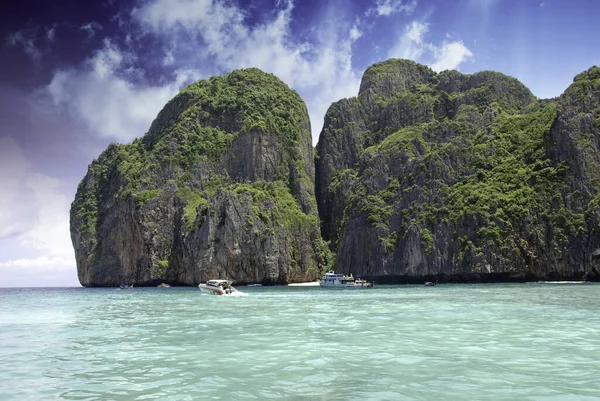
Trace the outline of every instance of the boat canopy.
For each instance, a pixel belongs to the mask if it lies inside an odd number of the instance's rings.
[[[328,272],[325,274],[325,278],[327,279],[342,278],[347,277],[343,274],[337,274],[333,272]]]
[[[230,286],[232,285],[232,281],[226,280],[208,280],[206,283],[207,285],[216,287],[221,286],[225,288]]]

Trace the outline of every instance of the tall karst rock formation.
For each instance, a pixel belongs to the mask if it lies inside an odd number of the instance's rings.
[[[418,282],[435,277],[443,281],[561,280],[600,279],[600,68],[593,67],[579,75],[561,97],[540,101],[518,80],[490,71],[467,75],[454,71],[435,72],[411,61],[391,60],[371,66],[364,74],[358,96],[336,102],[328,109],[314,160],[307,109],[299,96],[274,76],[255,69],[237,71],[189,85],[163,108],[145,136],[127,145],[113,144],[93,163],[81,183],[71,210],[71,231],[81,283],[86,286],[153,285],[163,282],[189,286],[210,278],[230,278],[239,283],[280,283],[315,280],[326,267],[384,282]],[[336,258],[330,259],[325,239]]]
[[[592,278],[597,277],[594,262],[600,252],[600,68],[594,67],[576,77],[572,85],[557,99],[537,100],[527,88],[517,80],[495,72],[486,71],[470,75],[448,70],[437,74],[428,68],[410,61],[394,59],[371,66],[364,74],[357,97],[334,103],[327,112],[317,148],[316,167],[316,194],[324,238],[336,254],[336,270],[394,282],[419,282],[433,276],[450,281],[477,281]]]
[[[161,282],[183,285],[193,285],[210,278],[228,278],[240,283],[280,283],[313,280],[318,277],[324,245],[321,239],[314,190],[314,154],[311,142],[310,124],[305,104],[299,96],[274,76],[254,68],[200,81],[187,87],[165,106],[144,136],[126,145],[112,144],[90,166],[87,174],[80,184],[71,209],[71,233],[77,261],[79,279],[83,286],[111,286],[123,284],[155,285]]]

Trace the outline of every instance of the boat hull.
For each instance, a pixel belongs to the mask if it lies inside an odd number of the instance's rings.
[[[319,284],[321,287],[334,288],[349,288],[353,289],[360,288],[372,288],[373,284],[359,278],[355,278],[351,275],[337,274],[332,271],[330,271],[320,280]]]
[[[229,296],[234,295],[240,296],[246,294],[236,290],[231,284],[233,283],[229,280],[209,280],[205,283],[199,283],[198,287],[202,293],[213,295]]]
[[[212,288],[202,284],[201,285],[200,283],[199,288],[202,294],[217,295],[223,295],[224,293],[225,292],[221,289],[217,288]]]
[[[360,289],[373,288],[373,286],[371,283],[368,285],[354,285],[350,284],[336,285],[325,285],[321,284],[320,287],[324,288],[341,289]]]
[[[320,282],[320,287],[328,288],[345,289],[356,289],[373,288],[373,284],[368,282],[363,281],[363,282],[336,283],[334,283]]]

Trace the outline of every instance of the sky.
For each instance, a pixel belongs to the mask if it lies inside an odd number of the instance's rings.
[[[369,65],[391,58],[409,58],[437,70],[454,69],[467,73],[493,69],[520,79],[539,99],[560,96],[576,74],[600,62],[600,0],[151,0],[54,0],[5,0],[0,6],[0,287],[59,286],[79,286],[69,230],[69,210],[78,185],[91,162],[112,142],[126,143],[144,134],[164,104],[188,83],[239,68],[256,67],[275,74],[304,98],[311,118],[313,144],[317,143],[325,112],[331,103],[357,94],[362,74]]]

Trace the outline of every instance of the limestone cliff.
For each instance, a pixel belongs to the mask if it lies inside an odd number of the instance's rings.
[[[71,209],[71,235],[75,250],[80,283],[85,286],[113,286],[122,284],[153,285],[163,282],[179,285],[193,285],[211,278],[229,278],[238,283],[280,283],[313,280],[319,276],[318,265],[323,263],[322,254],[325,249],[321,239],[314,193],[314,158],[307,109],[300,97],[274,76],[255,69],[247,69],[197,82],[187,87],[165,106],[144,136],[127,145],[113,144],[90,166],[87,174],[80,184]]]
[[[316,279],[325,267],[385,282],[459,281],[600,280],[600,68],[594,67],[578,75],[565,93],[556,99],[539,100],[518,80],[490,70],[466,76],[454,70],[436,73],[424,66],[407,60],[390,60],[367,68],[357,97],[336,102],[328,109],[314,160],[307,109],[299,96],[274,76],[255,69],[237,71],[189,85],[163,108],[146,134],[128,145],[113,144],[94,161],[80,184],[71,209],[71,231],[81,283],[86,286],[155,285],[164,282],[177,285],[192,285],[210,278],[230,278],[238,283],[282,283]]]
[[[357,97],[334,103],[327,112],[317,148],[316,167],[316,194],[324,238],[336,254],[336,270],[390,282],[421,282],[435,277],[443,281],[574,280],[598,277],[594,259],[600,252],[600,70],[597,66],[577,76],[571,86],[557,99],[537,100],[525,86],[515,79],[489,70],[468,76],[455,71],[434,72],[425,66],[406,60],[390,60],[371,66],[364,74]]]

